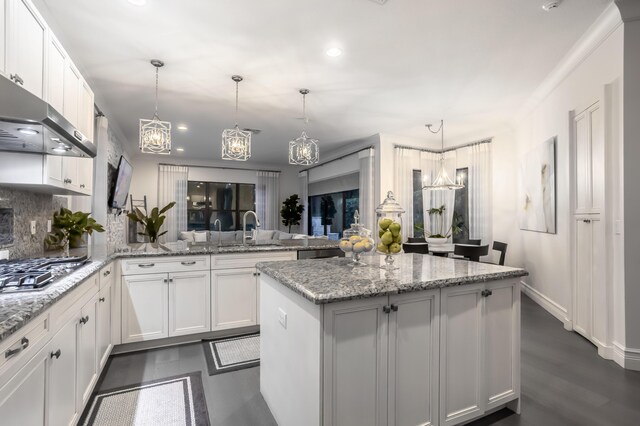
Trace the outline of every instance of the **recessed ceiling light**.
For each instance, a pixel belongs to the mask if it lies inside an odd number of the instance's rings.
[[[337,57],[341,55],[343,50],[337,47],[332,47],[326,50],[326,54],[331,57]]]
[[[179,124],[177,127],[178,130],[184,131],[188,130],[188,126],[184,124]]]
[[[29,135],[35,135],[39,134],[39,132],[33,129],[27,128],[18,128],[17,130],[21,133]]]
[[[184,148],[176,148],[176,151],[180,152],[184,152]]]
[[[131,4],[137,6],[142,6],[146,5],[146,0],[126,0]]]
[[[556,0],[554,1],[549,1],[542,5],[542,8],[543,10],[548,12],[559,7],[560,1],[561,0]]]
[[[71,150],[71,147],[63,143],[59,143],[59,145],[55,148],[51,149],[55,152],[60,153],[65,153]]]

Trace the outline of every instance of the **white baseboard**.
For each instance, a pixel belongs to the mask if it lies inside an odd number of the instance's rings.
[[[624,346],[617,342],[613,342],[613,359],[617,364],[626,369],[640,371],[640,349],[628,348]]]
[[[523,292],[557,319],[563,323],[565,329],[570,331],[573,330],[572,322],[568,317],[568,313],[566,309],[523,281],[521,281],[521,287]]]

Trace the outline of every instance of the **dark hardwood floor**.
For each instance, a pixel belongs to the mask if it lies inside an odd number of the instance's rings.
[[[594,346],[577,334],[563,330],[562,324],[523,294],[522,304],[522,414],[517,415],[505,409],[472,423],[473,426],[498,425],[554,426],[558,425],[603,426],[640,426],[640,372],[624,370],[616,364],[599,357]],[[126,385],[201,370],[210,418],[213,426],[259,426],[276,424],[259,391],[259,367],[208,377],[202,345],[198,343],[175,347],[113,356],[103,375],[98,389],[104,390]]]

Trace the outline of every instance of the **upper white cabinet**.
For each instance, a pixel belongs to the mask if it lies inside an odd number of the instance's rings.
[[[605,178],[604,174],[605,156],[603,112],[598,101],[591,106],[573,117],[573,129],[575,156],[575,214],[597,214],[603,212],[604,204],[604,192]]]
[[[0,0],[0,75],[6,75],[6,48],[8,40],[7,31],[7,16],[8,0]]]
[[[10,2],[6,19],[8,34],[7,53],[7,68],[6,73],[10,79],[40,98],[45,98],[44,84],[45,78],[45,63],[47,43],[47,36],[48,26],[29,0],[7,0]]]
[[[79,122],[79,116],[81,93],[80,93],[82,77],[76,67],[71,61],[67,61],[64,74],[64,99],[63,116],[72,124],[77,127]]]
[[[78,122],[77,126],[81,133],[88,139],[93,141],[94,135],[94,93],[86,82],[87,81],[82,80],[80,89],[79,112]]]
[[[60,43],[50,31],[48,44],[47,77],[47,95],[46,99],[48,103],[52,105],[59,113],[63,113],[64,109],[64,87],[65,71],[68,58],[66,53]]]

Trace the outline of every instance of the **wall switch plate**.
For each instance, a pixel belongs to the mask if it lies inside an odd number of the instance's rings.
[[[616,235],[620,235],[622,234],[623,226],[623,221],[621,220],[616,220],[615,222],[614,229],[615,227],[614,231]]]
[[[0,250],[0,260],[4,260],[8,259],[9,255],[9,250]]]
[[[31,235],[35,235],[36,233],[36,221],[31,221],[30,224],[30,229]]]
[[[49,232],[49,234],[52,230],[52,222],[50,218],[48,221],[47,219],[47,232]]]
[[[281,308],[278,309],[279,318],[279,322],[284,329],[288,328],[287,327],[287,313]]]

